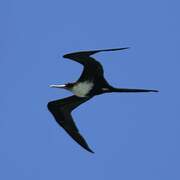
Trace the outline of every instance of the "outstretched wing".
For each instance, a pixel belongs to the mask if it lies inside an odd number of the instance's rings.
[[[89,147],[82,135],[79,132],[79,131],[74,122],[71,113],[72,111],[81,104],[85,102],[91,98],[80,98],[76,96],[72,96],[66,98],[54,101],[49,102],[48,104],[48,108],[49,110],[52,114],[59,125],[63,127],[68,134],[80,145],[88,151],[92,153],[94,152],[89,148]]]
[[[93,58],[91,57],[90,56],[99,52],[112,51],[114,51],[128,49],[128,47],[126,47],[124,48],[106,49],[99,50],[85,51],[76,52],[72,53],[66,54],[62,57],[66,58],[71,59],[83,65],[84,67],[84,69],[79,79],[79,81],[83,81],[87,79],[93,79],[103,77],[103,68],[101,64]]]

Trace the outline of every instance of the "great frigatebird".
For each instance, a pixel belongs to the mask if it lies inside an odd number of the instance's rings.
[[[73,120],[71,113],[73,110],[81,104],[87,101],[93,97],[105,93],[110,93],[115,92],[128,93],[151,92],[159,92],[156,90],[138,89],[120,88],[116,88],[112,86],[108,83],[104,77],[104,73],[102,65],[97,61],[90,56],[96,53],[106,51],[111,51],[124,50],[129,48],[127,47],[123,48],[109,49],[98,50],[76,52],[67,54],[62,57],[76,61],[84,66],[83,71],[79,79],[75,82],[62,85],[50,85],[50,87],[61,88],[71,91],[74,95],[63,99],[52,101],[48,103],[48,109],[53,115],[58,124],[63,127],[68,134],[80,145],[88,151],[94,153],[89,147],[82,135],[80,133]]]

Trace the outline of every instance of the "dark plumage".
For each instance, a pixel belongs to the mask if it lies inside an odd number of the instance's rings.
[[[67,133],[80,145],[88,151],[94,153],[89,147],[85,140],[79,132],[79,131],[75,124],[71,115],[72,111],[81,104],[87,101],[93,97],[104,93],[121,92],[133,93],[142,92],[158,92],[157,90],[137,89],[120,88],[116,88],[112,86],[108,83],[104,77],[104,73],[102,65],[100,63],[90,56],[96,53],[106,51],[111,51],[124,50],[129,48],[125,48],[107,49],[102,50],[84,51],[67,54],[62,57],[67,58],[77,62],[83,65],[84,67],[83,71],[80,77],[76,82],[72,83],[68,83],[64,85],[51,85],[51,87],[62,88],[66,89],[70,91],[74,94],[73,96],[58,100],[49,102],[47,107],[52,114],[59,125],[64,128]]]

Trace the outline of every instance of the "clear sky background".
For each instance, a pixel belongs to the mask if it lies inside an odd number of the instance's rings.
[[[1,84],[0,105],[0,179],[5,180],[15,179],[20,180],[69,180],[73,179],[80,180],[90,180],[94,179],[103,180],[115,179],[130,180],[180,180],[180,115],[179,111],[180,103],[180,87],[179,80],[180,76],[179,47],[180,37],[179,10],[180,4],[178,0],[130,0],[93,0],[89,1],[79,0],[38,0],[5,0],[0,2],[0,80]],[[63,54],[74,51],[107,48],[125,47],[130,45],[131,49],[125,51],[102,53],[95,56],[103,64],[107,80],[113,85],[119,87],[132,87],[160,89],[160,93],[138,94],[112,94],[99,96],[84,104],[75,111],[73,115],[80,130],[95,153],[94,155],[84,150],[72,140],[56,122],[48,111],[46,106],[49,101],[62,98],[72,94],[63,90],[51,89],[47,86],[54,83],[64,83],[74,81],[78,78],[83,68],[79,64],[62,58]]]

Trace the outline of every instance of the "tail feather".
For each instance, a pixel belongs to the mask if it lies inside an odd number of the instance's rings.
[[[122,88],[114,88],[113,87],[112,92],[118,92],[131,93],[147,92],[160,92],[158,90],[154,90],[144,89],[136,89]]]

